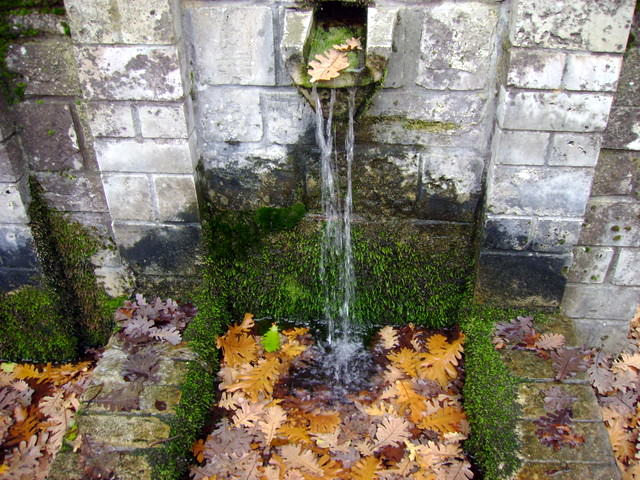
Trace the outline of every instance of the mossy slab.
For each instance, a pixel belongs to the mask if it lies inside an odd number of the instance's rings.
[[[511,370],[513,374],[521,378],[531,380],[553,380],[556,374],[553,368],[551,359],[543,359],[537,356],[534,352],[519,350],[505,350],[502,354],[502,358],[504,362]],[[567,378],[564,382],[573,383],[577,381],[582,381],[586,383],[586,374],[583,372],[579,372],[574,376]]]
[[[91,432],[92,437],[97,438],[113,447],[120,448],[146,448],[152,443],[169,437],[170,426],[159,418],[148,416],[131,416],[108,414],[103,415],[93,414],[91,415],[81,415],[78,419],[79,428],[81,432]]]
[[[544,383],[524,383],[519,386],[518,395],[518,401],[522,407],[522,416],[526,418],[536,418],[548,414],[544,409],[544,402],[545,392],[552,387],[556,387],[560,388],[568,394],[577,399],[572,407],[573,417],[576,420],[602,420],[601,412],[592,388],[590,385],[562,384],[563,385]]]
[[[103,455],[102,467],[111,467],[116,473],[119,480],[152,480],[152,462],[148,451],[138,451],[129,452],[114,452]],[[87,478],[83,472],[79,453],[63,452],[57,455],[51,470],[47,478],[49,480],[83,480]]]
[[[575,480],[579,479],[600,480],[619,480],[620,476],[616,466],[611,464],[587,464],[565,463],[525,463],[516,475],[513,480]]]

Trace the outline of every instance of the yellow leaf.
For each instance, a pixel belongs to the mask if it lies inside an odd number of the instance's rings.
[[[340,51],[362,50],[362,45],[360,39],[355,37],[352,37],[343,44],[338,45],[334,45],[333,48]]]
[[[463,411],[458,408],[449,406],[441,408],[430,414],[423,417],[418,423],[418,428],[432,430],[444,434],[450,432],[456,432],[462,430],[462,429],[466,423],[466,417]]]
[[[299,336],[302,336],[308,333],[308,328],[304,328],[299,327],[295,328],[287,329],[281,332],[286,336],[291,339],[293,339]]]
[[[197,462],[202,463],[204,460],[204,445],[205,443],[203,439],[198,439],[192,446],[191,451]]]
[[[281,456],[289,467],[298,468],[314,475],[322,475],[323,471],[318,462],[318,459],[312,451],[305,449],[299,445],[285,445],[280,448]]]
[[[309,437],[308,430],[304,427],[299,426],[290,424],[285,424],[279,429],[279,433],[283,435],[288,438],[291,443],[296,443],[311,444],[311,438]]]
[[[342,421],[338,412],[321,412],[317,413],[313,412],[304,415],[309,422],[309,431],[313,433],[329,433],[335,430],[340,423]]]
[[[442,386],[446,386],[452,379],[456,378],[458,373],[456,367],[462,356],[464,337],[463,333],[453,343],[448,343],[446,337],[439,334],[435,334],[428,339],[427,344],[429,352],[423,356],[423,361],[418,370],[418,375],[422,378],[436,381]]]
[[[373,480],[378,478],[377,474],[380,464],[380,460],[373,456],[368,456],[358,461],[351,469],[351,480]]]
[[[423,355],[407,348],[403,348],[398,352],[388,354],[387,357],[393,364],[396,367],[404,372],[408,375],[413,377],[417,377],[417,369],[423,360]]]
[[[257,365],[247,372],[246,374],[240,375],[238,381],[227,388],[227,391],[232,392],[239,390],[244,391],[253,402],[258,401],[262,394],[266,397],[270,397],[273,391],[273,387],[279,377],[281,364],[277,356],[260,360]]]
[[[395,401],[402,411],[409,409],[410,413],[409,417],[412,422],[417,423],[423,415],[426,407],[425,398],[418,394],[413,388],[411,381],[407,380],[400,380],[395,383],[395,387],[397,394],[397,399]]]
[[[255,338],[247,333],[253,325],[252,315],[247,314],[241,325],[232,326],[224,336],[218,337],[216,344],[217,348],[223,349],[224,362],[229,366],[234,367],[242,364],[251,362],[255,360],[258,346]]]
[[[349,66],[349,61],[346,53],[337,51],[338,50],[330,49],[323,53],[316,55],[315,59],[309,62],[309,68],[308,73],[311,77],[310,82],[314,83],[320,80],[330,80],[339,76],[341,71],[345,69]]]

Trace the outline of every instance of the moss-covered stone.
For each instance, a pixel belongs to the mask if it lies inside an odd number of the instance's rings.
[[[401,123],[404,128],[408,130],[416,130],[433,133],[439,133],[452,131],[461,128],[458,124],[451,122],[429,121],[418,119],[413,119],[399,115],[381,115],[377,116],[369,116],[362,118],[359,122],[361,126],[366,127],[373,125],[393,123]]]
[[[602,421],[601,412],[596,400],[593,389],[590,385],[571,384],[571,385],[564,384],[559,386],[564,392],[577,399],[572,406],[572,418],[576,420],[583,420]],[[544,408],[544,404],[545,392],[550,388],[558,385],[553,385],[546,383],[524,383],[519,386],[518,395],[518,400],[522,408],[522,415],[524,418],[533,419],[547,414]]]
[[[601,480],[615,480],[619,478],[619,473],[614,465],[610,463],[602,464],[585,464],[562,462],[553,463],[546,462],[542,463],[527,463],[517,473],[514,480],[574,480],[578,479]]]

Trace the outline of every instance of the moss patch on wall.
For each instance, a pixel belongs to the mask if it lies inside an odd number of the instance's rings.
[[[408,130],[421,131],[432,133],[441,133],[451,131],[460,128],[458,124],[451,122],[429,121],[409,118],[399,115],[381,115],[377,116],[371,116],[365,117],[359,120],[358,124],[365,127],[369,127],[374,125],[390,123],[401,123],[403,128]]]

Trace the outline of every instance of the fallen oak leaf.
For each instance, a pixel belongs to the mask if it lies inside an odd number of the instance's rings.
[[[323,53],[316,55],[315,59],[309,62],[309,68],[308,73],[310,76],[310,82],[315,83],[320,80],[330,80],[339,76],[341,71],[349,67],[349,60],[346,53],[338,51],[334,49],[330,49]]]
[[[410,433],[411,424],[403,418],[396,416],[386,415],[378,426],[375,435],[375,443],[373,449],[376,450],[388,446],[397,446],[404,443],[406,441],[411,437],[411,431]]]
[[[555,386],[545,391],[544,404],[545,411],[551,413],[566,409],[570,409],[577,398],[572,396],[561,387]]]
[[[554,351],[550,354],[553,361],[552,365],[556,373],[555,379],[561,381],[571,376],[575,376],[579,372],[587,370],[588,365],[584,358],[585,354],[584,349],[580,348],[565,348],[558,351]]]
[[[390,350],[398,346],[398,336],[397,332],[395,328],[391,326],[384,326],[379,332],[380,340],[384,349]]]
[[[345,43],[333,46],[333,48],[339,51],[343,51],[362,50],[362,44],[360,38],[354,37],[348,39]]]
[[[535,343],[535,347],[542,350],[556,350],[560,348],[565,345],[566,340],[563,334],[547,333],[540,336]]]
[[[351,469],[351,479],[356,480],[374,480],[380,466],[380,460],[373,456],[367,456],[356,463]]]

